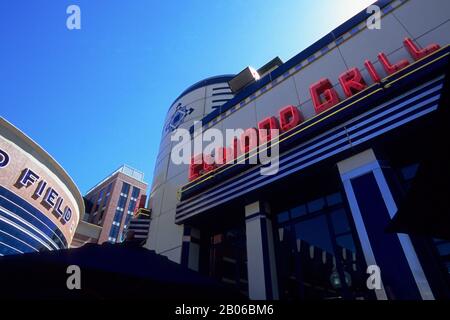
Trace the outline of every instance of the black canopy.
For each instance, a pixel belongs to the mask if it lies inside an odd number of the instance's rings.
[[[244,298],[240,293],[210,278],[188,269],[134,243],[123,244],[88,244],[80,248],[0,257],[0,298],[65,299],[138,299],[179,300],[235,300]],[[80,267],[81,273],[81,290],[68,290],[66,283],[68,278],[67,269],[71,265],[76,265]]]

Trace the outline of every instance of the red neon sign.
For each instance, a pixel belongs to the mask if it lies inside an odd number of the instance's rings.
[[[278,120],[274,117],[269,117],[264,119],[258,123],[259,138],[259,142],[260,144],[265,143],[271,140],[272,140],[271,130],[274,130],[279,129]]]
[[[340,102],[339,97],[336,91],[333,87],[329,79],[325,78],[310,86],[310,92],[314,107],[317,114],[321,113],[326,110],[332,107]]]
[[[292,129],[302,122],[303,120],[298,109],[294,106],[290,105],[289,106],[283,107],[279,112],[280,124],[280,128],[283,133]]]

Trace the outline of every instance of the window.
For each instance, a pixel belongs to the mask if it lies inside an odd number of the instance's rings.
[[[375,299],[374,295],[366,286],[366,271],[367,265],[358,245],[356,231],[351,223],[350,216],[345,207],[341,193],[337,192],[310,199],[278,214],[276,218],[276,232],[274,233],[278,250],[279,282],[283,299],[293,300],[304,299]]]
[[[277,219],[279,223],[281,223],[285,222],[289,220],[289,212],[287,211],[285,212],[281,212],[283,213],[278,214]]]
[[[324,198],[321,198],[317,199],[308,203],[307,205],[309,212],[313,212],[318,211],[324,208],[326,204]]]
[[[130,185],[124,182],[122,188],[121,193],[125,195],[125,196],[129,196],[128,195],[130,189]]]
[[[111,227],[109,236],[112,240],[109,241],[115,243],[118,238],[119,233],[120,229],[120,224],[123,218],[123,214],[127,200],[128,200],[128,196],[130,189],[130,185],[124,182],[122,186],[121,193],[116,210],[113,222]]]
[[[106,197],[109,197],[111,193],[112,187],[112,183],[110,183],[107,188],[106,191]]]
[[[354,252],[356,251],[355,246],[352,235],[351,234],[347,234],[342,236],[336,237],[336,240],[338,247],[344,248],[350,250],[348,251]]]
[[[140,193],[140,189],[136,187],[133,187],[133,188],[130,201],[128,207],[127,215],[124,222],[124,225],[122,234],[120,238],[123,239],[123,236],[126,231],[128,225],[134,213],[135,208],[136,209],[137,198],[138,198]]]
[[[330,194],[324,197],[318,198],[314,200],[301,204],[290,209],[282,212],[277,215],[277,219],[278,223],[283,223],[309,214],[313,214],[319,212],[324,209],[328,208],[332,208],[336,207],[341,208],[340,215],[346,215],[345,210],[342,209],[343,198],[340,192]],[[335,215],[339,214],[339,209],[338,211]],[[347,221],[347,219],[344,220]]]
[[[247,257],[247,252],[245,232],[245,227],[240,226],[234,228],[221,230],[220,233],[214,233],[208,234],[205,238],[207,245],[205,242],[205,250],[202,250],[201,255],[204,257],[200,259],[200,270],[206,274],[222,282],[227,286],[231,286],[238,290],[244,295],[248,295],[248,280]]]
[[[321,215],[319,216],[305,220],[296,224],[295,229],[296,239],[300,239],[306,243],[315,247],[321,248],[324,252],[333,253],[333,247],[330,234],[328,230],[327,222],[325,216]]]
[[[118,208],[124,208],[127,200],[127,197],[123,196],[122,195],[119,199],[118,204]]]
[[[331,218],[333,223],[335,234],[342,234],[350,231],[350,227],[345,209],[341,208],[336,210],[331,213]]]
[[[100,205],[103,199],[104,189],[102,189],[99,193],[99,195],[97,201],[97,206],[101,206]]]
[[[96,223],[100,225],[102,223],[105,210],[106,209],[102,208],[98,217],[98,222]]]
[[[437,245],[437,248],[441,256],[445,256],[450,255],[450,242],[445,242],[445,241]]]
[[[140,192],[140,189],[136,187],[133,187],[132,196],[133,199],[136,200],[137,200],[138,197]]]
[[[112,183],[110,183],[107,187],[105,191],[105,199],[104,199],[102,208],[105,208],[108,204],[109,199],[111,194],[112,187]]]
[[[419,167],[419,164],[412,164],[401,169],[401,173],[404,180],[409,181],[407,180],[412,180],[416,175],[417,171]]]
[[[306,205],[301,205],[299,206],[294,208],[290,210],[292,218],[296,218],[301,216],[307,214],[307,210]]]
[[[342,198],[341,193],[335,193],[326,197],[326,199],[328,206],[331,206],[336,205],[342,203]]]

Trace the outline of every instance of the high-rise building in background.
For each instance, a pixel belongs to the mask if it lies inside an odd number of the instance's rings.
[[[113,243],[120,242],[124,239],[123,236],[129,225],[130,221],[136,210],[146,200],[147,185],[144,181],[144,174],[141,172],[126,165],[123,165],[102,181],[88,191],[85,196],[86,211],[79,229],[76,236],[79,240],[79,243],[88,242],[96,242],[100,243],[109,242]],[[97,232],[95,226],[102,227]],[[96,233],[98,238],[96,240]]]
[[[374,3],[380,7],[381,29],[366,25],[372,15],[364,10],[285,63],[275,59],[257,71],[248,67],[238,74],[208,78],[188,88],[170,106],[164,127],[150,195],[151,223],[146,246],[170,259],[235,287],[253,299],[429,299],[450,297],[450,242],[437,237],[385,232],[419,173],[427,167],[422,165],[431,145],[440,138],[434,132],[442,110],[450,107],[442,102],[450,52],[450,1],[385,0]],[[200,163],[177,164],[170,160],[174,146],[170,134],[177,128],[190,129],[191,141],[184,141],[189,149],[200,134],[195,122],[200,120],[203,131],[214,128],[226,136],[225,129],[245,129],[234,141],[211,153],[192,155],[200,158]],[[238,158],[240,163],[259,154],[248,152],[259,144],[266,146],[269,139],[256,129],[280,129],[279,141],[269,141],[272,146],[279,146],[278,171],[262,176],[263,164],[236,164],[226,160]],[[370,291],[366,284],[368,267],[381,271],[382,286]],[[429,200],[423,214],[435,214],[434,201]],[[305,30],[292,30],[292,41],[296,42]],[[439,143],[442,155],[449,144]],[[448,164],[443,164],[438,169],[448,173]],[[443,192],[437,186],[432,192]]]

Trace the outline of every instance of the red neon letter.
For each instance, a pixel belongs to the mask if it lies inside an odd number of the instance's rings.
[[[316,113],[318,114],[330,108],[339,103],[339,97],[336,91],[333,87],[329,79],[321,79],[320,81],[310,86],[310,92],[313,102]],[[321,98],[322,94],[325,99],[326,100],[322,102]]]
[[[413,41],[409,38],[405,38],[404,43],[404,45],[414,60],[418,60],[440,49],[440,46],[437,44],[431,44],[427,47],[423,49],[421,49],[415,45]]]
[[[367,88],[367,86],[363,78],[359,69],[357,68],[353,68],[342,74],[339,78],[340,83],[346,96],[349,97]]]
[[[390,75],[404,68],[409,65],[409,62],[405,59],[402,60],[395,64],[394,65],[390,63],[387,57],[384,53],[382,53],[382,52],[378,54],[378,58],[381,63],[388,74]]]
[[[367,60],[365,60],[364,64],[370,75],[373,81],[377,83],[381,82],[381,79],[379,75],[371,61]]]
[[[231,153],[229,159],[226,159],[229,161],[237,159],[237,158],[240,154],[240,140],[236,137],[234,137],[232,143],[231,149]]]
[[[284,107],[279,111],[280,125],[282,131],[285,132],[295,127],[300,123],[303,121],[301,116],[298,110],[295,106],[290,105],[285,107]]]
[[[264,119],[258,123],[259,135],[259,143],[261,144],[265,143],[269,141],[273,138],[271,130],[278,130],[279,128],[278,123],[275,117],[269,117]]]
[[[249,128],[242,133],[240,141],[241,152],[243,153],[247,153],[251,150],[252,150],[258,146],[258,137],[257,130],[254,128]]]
[[[232,157],[232,148],[222,147],[217,147],[215,150],[215,162],[217,166],[219,166],[227,163]]]
[[[191,158],[191,162],[189,168],[189,181],[190,181],[194,180],[200,176],[201,176],[201,171],[203,168],[203,155],[201,154],[197,154],[199,155],[194,156]]]

